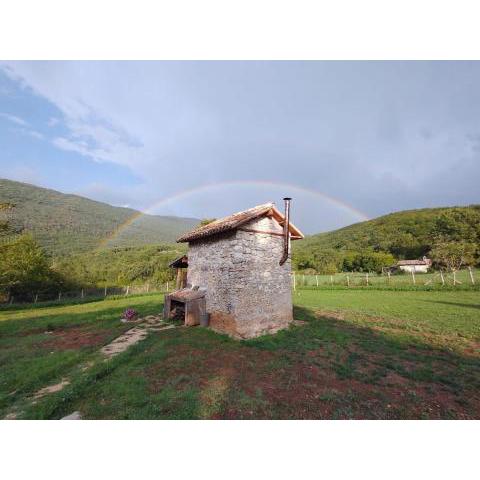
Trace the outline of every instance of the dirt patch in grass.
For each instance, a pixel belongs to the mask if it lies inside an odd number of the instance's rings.
[[[101,347],[111,336],[111,331],[102,331],[87,329],[84,327],[71,327],[73,328],[57,329],[50,333],[51,338],[42,343],[41,346],[46,349],[57,350],[72,350],[87,347]]]
[[[47,332],[47,328],[43,327],[37,327],[35,328],[26,330],[22,330],[14,333],[14,336],[19,337],[26,337],[31,335],[35,335],[45,333]]]
[[[436,364],[423,364],[423,348],[410,347],[393,355],[383,351],[380,344],[378,351],[365,350],[359,338],[352,336],[352,342],[343,347],[334,341],[303,352],[285,349],[263,350],[240,342],[228,348],[199,348],[190,344],[181,343],[168,347],[167,357],[143,370],[151,392],[158,393],[167,387],[179,392],[194,389],[198,392],[198,417],[203,418],[234,419],[333,419],[361,419],[480,418],[480,400],[473,389],[465,390],[442,383],[441,378],[431,377],[430,370],[446,369],[451,376],[455,365],[446,353],[444,365],[441,354],[437,352]]]

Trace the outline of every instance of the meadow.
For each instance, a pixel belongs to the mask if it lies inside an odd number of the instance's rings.
[[[398,291],[371,289],[298,289],[294,294],[296,324],[278,334],[240,342],[200,327],[151,332],[147,338],[116,357],[107,361],[98,353],[100,348],[129,328],[118,320],[125,307],[134,307],[142,315],[159,313],[162,309],[163,295],[155,294],[69,305],[47,306],[42,308],[4,309],[0,310],[0,418],[57,419],[78,410],[85,419],[449,419],[480,419],[480,294],[477,290],[439,291]],[[60,391],[38,398],[34,394],[45,387],[63,382],[67,385]]]

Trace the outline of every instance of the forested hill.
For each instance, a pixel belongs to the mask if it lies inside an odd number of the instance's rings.
[[[480,204],[464,207],[430,208],[397,212],[339,229],[334,231],[310,236],[300,242],[295,242],[294,250],[298,253],[309,253],[323,251],[378,251],[391,253],[397,258],[417,258],[428,253],[438,237],[448,241],[457,241],[473,243],[478,245],[480,241]]]
[[[95,248],[104,240],[109,238],[114,231],[138,212],[130,208],[115,207],[79,196],[64,193],[27,184],[4,179],[0,179],[0,203],[13,205],[8,214],[10,223],[15,230],[30,232],[49,254],[56,256],[89,251]],[[198,219],[151,215],[142,215],[112,240],[106,243],[106,247],[121,246],[134,246],[174,242],[177,237],[200,223]]]

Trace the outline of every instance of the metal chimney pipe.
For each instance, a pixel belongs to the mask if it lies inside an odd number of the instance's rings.
[[[283,199],[285,203],[285,216],[283,228],[284,245],[283,249],[283,253],[279,264],[282,265],[287,261],[289,255],[290,243],[289,227],[290,221],[290,204],[291,198],[286,197]]]

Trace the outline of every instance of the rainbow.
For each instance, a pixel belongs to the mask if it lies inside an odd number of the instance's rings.
[[[369,220],[368,215],[349,204],[337,198],[314,189],[302,187],[297,185],[287,183],[271,181],[260,181],[254,180],[242,181],[231,181],[212,183],[206,184],[177,192],[154,203],[145,210],[137,212],[130,217],[118,227],[107,237],[101,241],[96,250],[101,249],[118,236],[120,232],[126,229],[140,217],[149,214],[160,207],[183,198],[217,188],[221,188],[239,186],[246,187],[250,186],[263,187],[275,187],[284,189],[290,196],[291,192],[297,192],[312,195],[322,199],[339,208],[348,212],[361,221]]]

